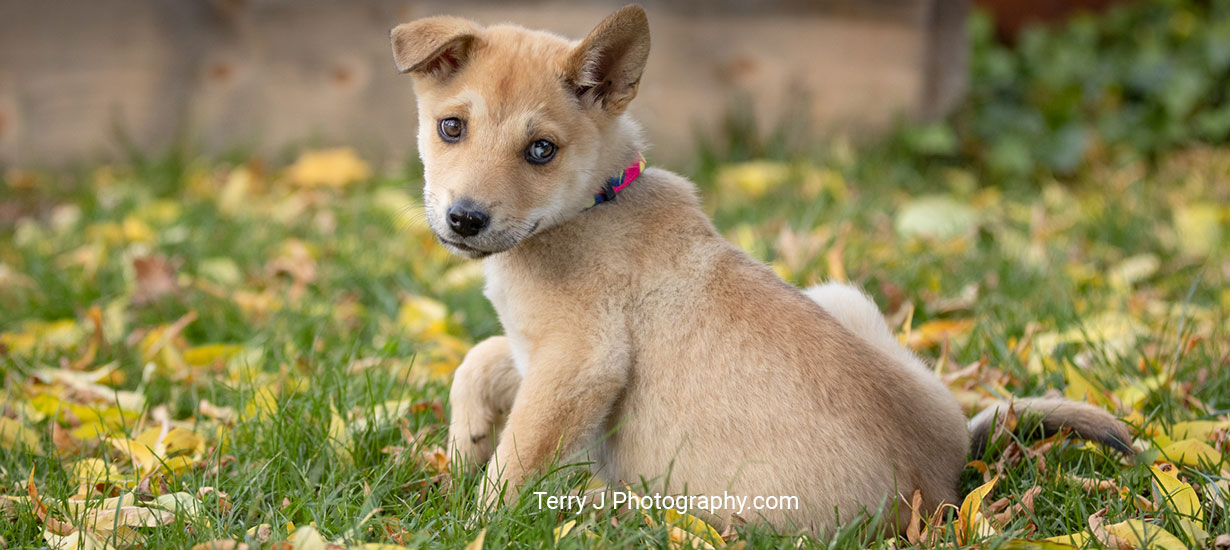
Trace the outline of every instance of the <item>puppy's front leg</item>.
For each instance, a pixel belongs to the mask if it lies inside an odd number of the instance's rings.
[[[494,336],[473,347],[455,373],[449,401],[451,410],[447,452],[449,460],[468,471],[475,471],[492,456],[498,436],[505,424],[521,379],[515,367],[507,338],[503,336]]]
[[[506,428],[500,438],[493,463],[488,468],[483,500],[488,507],[497,503],[501,493],[505,503],[515,498],[519,487],[528,475],[541,472],[555,457],[568,459],[581,452],[590,450],[600,436],[614,404],[626,384],[629,361],[627,352],[620,347],[591,342],[595,337],[591,334],[572,338],[557,337],[535,348],[530,357],[530,367],[516,396]]]

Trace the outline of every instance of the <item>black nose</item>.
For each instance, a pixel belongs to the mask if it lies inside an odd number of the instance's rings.
[[[447,213],[449,227],[456,233],[464,237],[474,236],[481,232],[489,223],[489,215],[484,211],[468,201],[459,201],[451,206]]]

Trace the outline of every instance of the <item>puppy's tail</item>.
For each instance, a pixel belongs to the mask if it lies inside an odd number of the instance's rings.
[[[1131,446],[1131,437],[1126,425],[1107,411],[1093,405],[1061,398],[1025,398],[996,404],[984,410],[968,421],[968,426],[971,436],[971,456],[978,458],[983,456],[995,426],[1004,422],[1010,408],[1020,416],[1037,418],[1046,433],[1053,434],[1064,428],[1069,428],[1080,438],[1097,442],[1112,448],[1128,456],[1135,456],[1135,451]]]

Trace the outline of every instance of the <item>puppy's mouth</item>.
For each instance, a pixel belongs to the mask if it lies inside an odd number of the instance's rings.
[[[438,240],[447,247],[463,256],[473,259],[481,259],[497,253],[507,251],[535,233],[540,224],[541,219],[530,225],[527,229],[520,231],[511,228],[488,235],[482,236],[483,246],[481,247],[458,240],[447,239],[438,232],[433,231]]]
[[[478,259],[484,258],[502,250],[497,250],[491,251],[483,250],[470,246],[458,241],[452,241],[444,238],[436,234],[437,239],[443,244],[462,253],[469,258]]]

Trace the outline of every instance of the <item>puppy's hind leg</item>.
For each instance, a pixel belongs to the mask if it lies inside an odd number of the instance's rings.
[[[881,352],[902,364],[926,368],[925,364],[910,351],[899,343],[875,303],[859,289],[849,285],[837,283],[827,283],[808,288],[804,293],[822,307],[846,329],[875,347]]]
[[[499,433],[505,424],[522,378],[515,368],[507,337],[497,336],[483,341],[471,349],[455,373],[449,399],[451,409],[447,453],[450,462],[463,465],[467,471],[475,471],[492,457]]]

